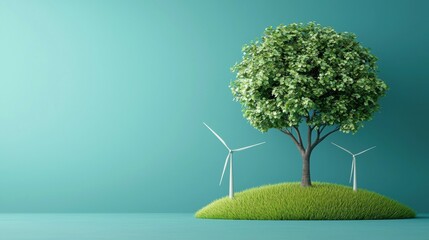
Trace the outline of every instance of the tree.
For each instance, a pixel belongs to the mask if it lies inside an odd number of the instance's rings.
[[[311,186],[310,169],[310,161],[311,153],[318,144],[335,132],[354,133],[363,126],[363,122],[371,119],[373,114],[379,109],[378,99],[388,90],[387,85],[377,77],[376,57],[358,42],[354,34],[345,32],[337,33],[332,27],[324,27],[313,22],[306,24],[299,24],[281,25],[276,28],[268,27],[265,31],[261,40],[255,41],[243,47],[243,57],[241,62],[235,64],[231,70],[236,73],[236,79],[230,83],[230,87],[235,100],[241,103],[244,116],[256,129],[265,132],[272,128],[279,130],[291,138],[296,145],[302,157],[302,187]]]

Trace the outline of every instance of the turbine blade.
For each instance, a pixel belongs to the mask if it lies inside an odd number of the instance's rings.
[[[351,169],[349,183],[351,183],[353,174],[354,167],[354,163],[355,159],[354,158],[351,165]]]
[[[218,138],[228,150],[231,150],[227,145],[223,139],[213,130],[205,123],[203,122],[204,125]]]
[[[221,185],[223,178],[227,165],[229,158],[231,154],[230,152],[227,156],[227,158],[226,158],[223,170],[219,184],[219,186]]]
[[[345,151],[352,155],[355,155],[352,153],[348,150],[332,142],[331,141],[332,144]]]
[[[371,150],[377,146],[373,146],[373,147],[367,149],[356,154],[354,155],[357,156],[366,152],[370,150]]]
[[[262,142],[260,143],[259,143],[252,145],[244,147],[237,149],[231,150],[235,152],[244,150],[250,148],[260,145],[265,143],[266,142]]]

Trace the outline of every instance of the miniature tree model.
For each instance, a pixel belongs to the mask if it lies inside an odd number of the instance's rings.
[[[308,24],[299,24],[281,25],[274,29],[270,27],[266,29],[261,41],[256,41],[244,46],[242,61],[232,66],[232,71],[237,73],[236,78],[230,85],[234,98],[242,104],[244,116],[258,130],[265,132],[272,128],[278,129],[290,137],[296,145],[302,157],[302,187],[311,186],[310,169],[310,157],[312,152],[317,145],[330,135],[340,130],[345,133],[358,131],[365,121],[370,120],[372,116],[379,108],[378,100],[387,91],[387,85],[376,76],[376,57],[366,48],[356,41],[356,36],[350,32],[338,33],[330,27],[323,27],[315,23]]]

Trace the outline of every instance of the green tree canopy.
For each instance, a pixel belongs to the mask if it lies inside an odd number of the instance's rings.
[[[388,87],[384,82],[377,77],[376,57],[358,42],[354,34],[346,32],[338,33],[331,27],[324,27],[312,22],[307,24],[299,24],[281,25],[276,28],[268,27],[261,39],[244,46],[242,50],[243,54],[242,61],[232,66],[232,71],[236,73],[236,78],[230,85],[235,100],[242,104],[244,116],[257,129],[264,132],[272,128],[278,129],[290,136],[297,145],[304,157],[304,153],[310,154],[314,147],[328,135],[338,130],[346,133],[355,132],[379,109],[378,99],[384,95]],[[304,122],[308,127],[309,141],[306,147],[303,142],[299,130],[299,125]],[[310,141],[313,133],[317,135],[314,142]],[[308,183],[302,185],[312,185]]]

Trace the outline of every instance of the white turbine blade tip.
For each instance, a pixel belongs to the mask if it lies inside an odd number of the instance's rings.
[[[219,184],[219,186],[221,185],[224,175],[227,165],[228,161],[230,157],[231,153],[228,153],[227,157],[226,158],[224,166],[221,177]]]
[[[342,147],[339,145],[333,142],[331,142],[332,144],[345,151],[352,155],[355,155],[353,153],[343,147]]]
[[[227,145],[223,139],[212,129],[205,123],[203,122],[204,125],[215,135],[228,150],[231,150]]]
[[[259,145],[265,144],[267,142],[263,142],[259,143],[248,146],[236,149],[232,150],[236,152],[238,151],[241,151],[247,149],[258,146]]]
[[[375,148],[377,146],[373,146],[373,147],[367,149],[356,154],[354,155],[356,156],[364,153]]]

